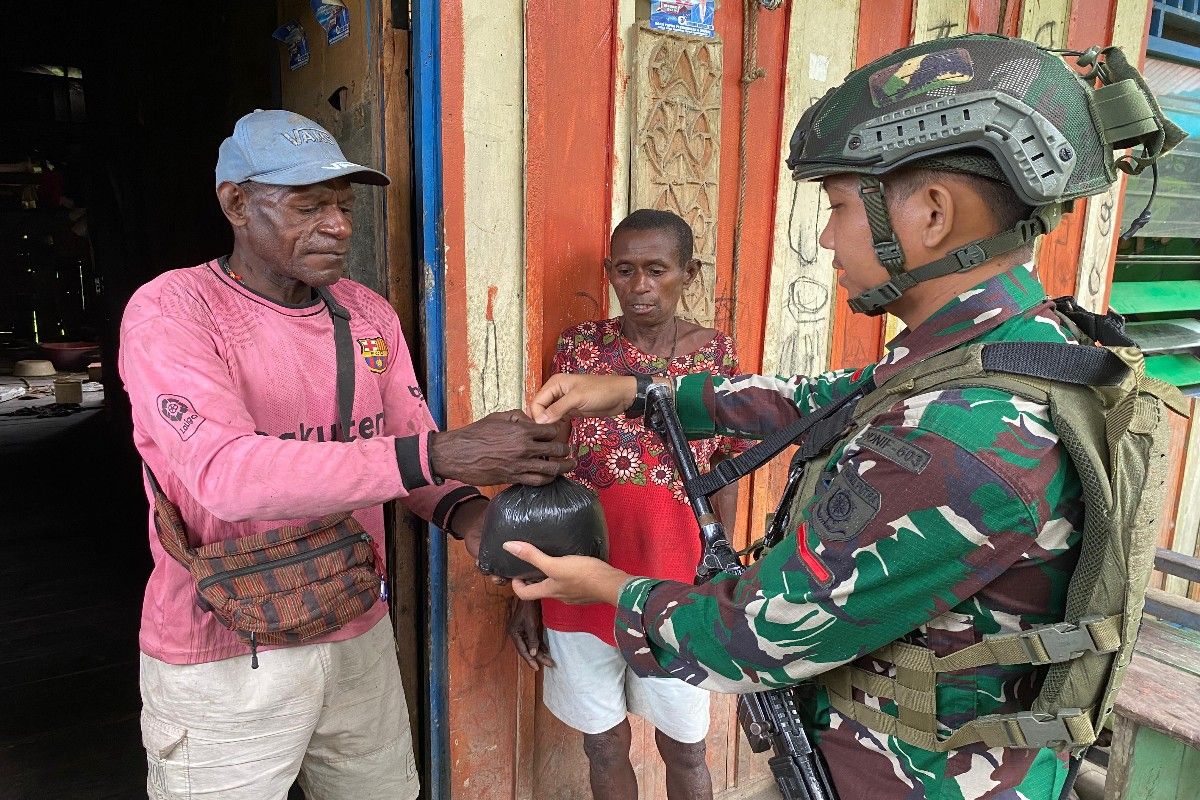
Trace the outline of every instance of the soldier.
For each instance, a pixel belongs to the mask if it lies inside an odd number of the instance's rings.
[[[1032,257],[1035,238],[1053,228],[1069,201],[1107,189],[1119,168],[1136,171],[1178,141],[1140,77],[1114,49],[1094,72],[1106,86],[1095,91],[1056,55],[1026,41],[974,35],[907,47],[854,72],[805,113],[792,137],[788,165],[796,180],[819,180],[829,199],[829,218],[820,238],[856,313],[893,313],[907,325],[876,364],[809,377],[691,375],[671,380],[676,409],[689,436],[761,437],[853,393],[888,385],[893,395],[808,464],[779,510],[789,520],[782,539],[744,574],[697,587],[630,576],[592,558],[548,558],[524,542],[506,546],[549,575],[544,582],[513,587],[521,598],[555,597],[571,602],[607,602],[617,607],[616,641],[638,675],[672,675],[714,691],[746,693],[823,677],[844,663],[855,667],[855,684],[823,682],[808,714],[840,797],[1055,798],[1066,781],[1067,763],[1033,733],[1010,744],[1007,731],[985,729],[986,717],[1029,710],[1045,671],[1026,664],[990,664],[932,674],[896,655],[890,663],[875,651],[950,655],[997,633],[1017,633],[1061,619],[1084,528],[1081,481],[1046,403],[992,385],[923,389],[902,377],[917,364],[983,342],[1078,342],[1080,336],[1047,300]],[[535,420],[614,414],[639,407],[648,384],[630,377],[555,375],[532,403]],[[1138,162],[1114,162],[1111,149],[1143,144]],[[1079,60],[1096,67],[1098,49]],[[1120,93],[1122,109],[1103,103]]]

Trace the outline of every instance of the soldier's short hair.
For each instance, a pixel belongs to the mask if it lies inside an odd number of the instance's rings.
[[[1011,229],[1032,212],[1032,208],[1024,202],[1010,184],[998,164],[991,156],[981,150],[965,152],[960,158],[936,158],[922,159],[888,173],[884,178],[888,205],[903,201],[914,193],[949,173],[963,180],[980,196],[990,211],[998,232]],[[1032,247],[1026,247],[1019,251],[1023,260],[1031,257]]]

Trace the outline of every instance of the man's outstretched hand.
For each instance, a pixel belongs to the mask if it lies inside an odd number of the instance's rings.
[[[558,557],[548,556],[529,543],[509,541],[503,544],[504,549],[535,567],[545,574],[547,578],[535,583],[529,583],[515,578],[512,583],[514,593],[523,600],[551,598],[574,604],[595,603],[606,603],[616,607],[620,592],[631,576],[599,559],[574,555]]]
[[[473,423],[457,429],[431,433],[429,437],[429,465],[435,475],[481,486],[509,483],[543,485],[574,468],[575,460],[568,458],[569,448],[567,444],[556,440],[560,430],[553,424],[536,424],[520,410],[493,413]]]
[[[538,392],[531,404],[531,413],[535,421],[542,423],[550,423],[577,417],[604,417],[622,414],[633,402],[636,392],[636,378],[629,376],[568,374],[559,373],[552,376]]]

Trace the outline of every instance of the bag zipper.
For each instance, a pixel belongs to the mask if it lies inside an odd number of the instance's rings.
[[[368,533],[363,532],[349,535],[310,551],[295,554],[282,559],[265,564],[259,564],[238,568],[217,573],[198,582],[197,589],[201,591],[218,582],[229,579],[286,566],[353,545],[358,541],[372,543],[372,539]],[[374,555],[374,547],[371,554]]]

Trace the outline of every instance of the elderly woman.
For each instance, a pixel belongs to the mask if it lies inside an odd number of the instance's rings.
[[[657,746],[665,762],[668,798],[712,798],[711,780],[705,760],[705,738],[709,722],[709,693],[674,679],[637,677],[627,666],[614,642],[614,609],[607,605],[570,605],[550,600],[518,603],[508,629],[519,655],[535,670],[544,665],[543,700],[554,716],[583,733],[593,795],[598,800],[635,800],[637,783],[629,757],[631,731],[626,714],[633,712],[655,725]],[[621,317],[582,323],[561,333],[554,361],[555,372],[631,375],[737,374],[737,359],[730,336],[678,318],[680,296],[696,277],[700,265],[692,252],[693,233],[686,221],[671,212],[642,209],[631,214],[614,229],[605,271],[621,306]],[[570,476],[597,492],[609,527],[611,564],[629,573],[683,581],[692,580],[700,553],[698,530],[678,473],[659,439],[636,420],[616,417],[573,421],[570,441],[579,466]],[[692,443],[698,465],[712,465],[745,447],[740,441],[717,437]],[[735,485],[716,495],[716,508],[724,523],[732,524],[736,506]]]

